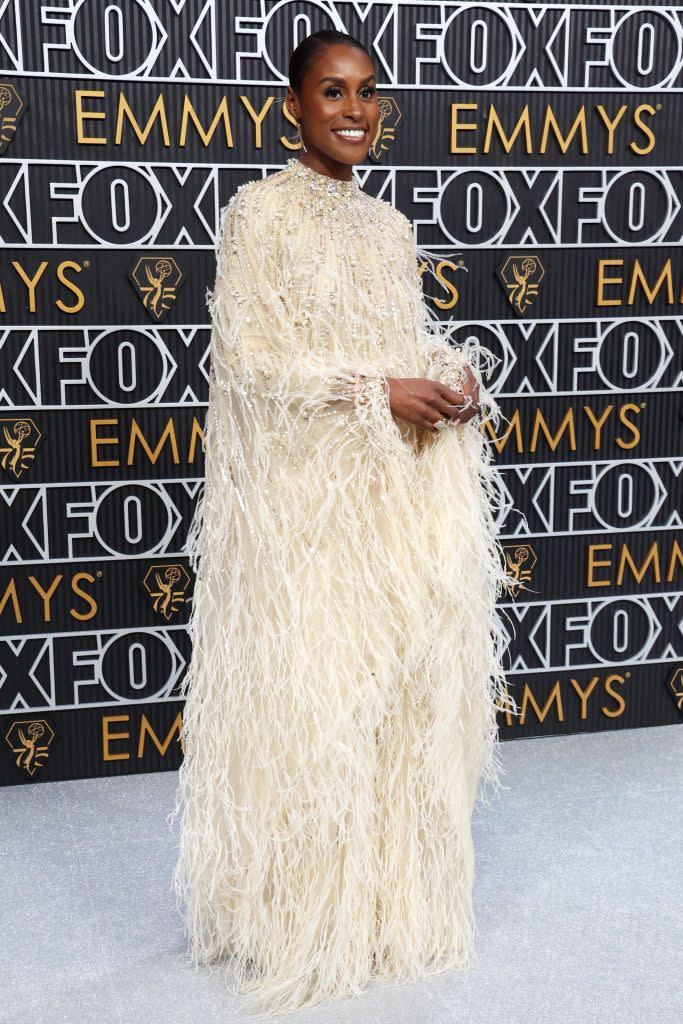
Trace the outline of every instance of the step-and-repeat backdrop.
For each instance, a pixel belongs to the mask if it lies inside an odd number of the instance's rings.
[[[508,420],[497,436],[482,424],[495,449],[509,506],[501,524],[503,555],[515,586],[502,604],[510,638],[505,665],[522,717],[499,717],[502,738],[675,723],[683,704],[682,568],[683,174],[683,9],[671,3],[582,3],[332,2],[325,0],[12,0],[0,6],[0,708],[0,784],[174,769],[182,759],[182,704],[177,691],[191,655],[186,627],[194,582],[182,549],[203,476],[202,436],[208,389],[209,330],[205,291],[213,285],[218,213],[241,183],[278,170],[297,149],[295,127],[284,109],[289,54],[301,38],[324,27],[339,28],[364,42],[376,64],[383,117],[367,161],[356,171],[366,192],[395,204],[414,222],[417,244],[439,253],[437,278],[424,283],[426,299],[450,326],[454,343],[474,334],[500,358],[489,384]]]

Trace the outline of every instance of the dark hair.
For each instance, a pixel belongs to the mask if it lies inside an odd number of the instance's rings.
[[[300,93],[303,80],[309,68],[324,48],[333,44],[342,43],[360,49],[372,60],[371,56],[364,45],[355,37],[337,30],[331,29],[318,31],[302,40],[294,50],[290,56],[288,72],[289,84],[295,92]]]

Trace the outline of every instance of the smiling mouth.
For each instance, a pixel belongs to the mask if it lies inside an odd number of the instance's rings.
[[[333,129],[332,132],[345,141],[354,142],[359,142],[364,140],[367,135],[367,129]]]

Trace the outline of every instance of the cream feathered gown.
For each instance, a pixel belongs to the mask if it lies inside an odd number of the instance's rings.
[[[338,995],[358,994],[371,977],[418,976],[474,963],[472,810],[481,781],[501,786],[496,707],[514,708],[501,667],[503,632],[494,601],[506,583],[491,510],[499,496],[490,450],[476,420],[432,434],[391,416],[384,376],[427,376],[457,387],[465,358],[477,371],[489,350],[452,348],[423,297],[411,223],[388,203],[365,194],[356,180],[340,183],[291,158],[282,170],[240,187],[221,212],[215,288],[209,299],[213,325],[204,489],[186,544],[196,576],[190,630],[194,653],[184,681],[183,750],[175,812],[181,815],[180,847],[173,882],[195,964],[231,957],[236,992],[254,994],[253,1007],[279,1014]],[[497,423],[501,412],[481,382],[482,413]]]

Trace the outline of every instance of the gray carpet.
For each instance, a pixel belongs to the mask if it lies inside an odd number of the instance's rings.
[[[674,726],[509,742],[503,748],[506,788],[488,807],[478,804],[474,821],[477,872],[475,895],[480,965],[467,972],[450,972],[416,983],[371,984],[364,996],[301,1011],[289,1020],[327,1024],[427,1024],[431,1022],[462,1024],[674,1024],[683,1020],[681,894],[683,731]],[[193,969],[184,963],[182,927],[169,886],[176,840],[165,821],[173,806],[176,772],[109,779],[27,785],[0,789],[3,897],[0,1020],[20,1024],[176,1024],[251,1021],[224,986],[221,967]]]

